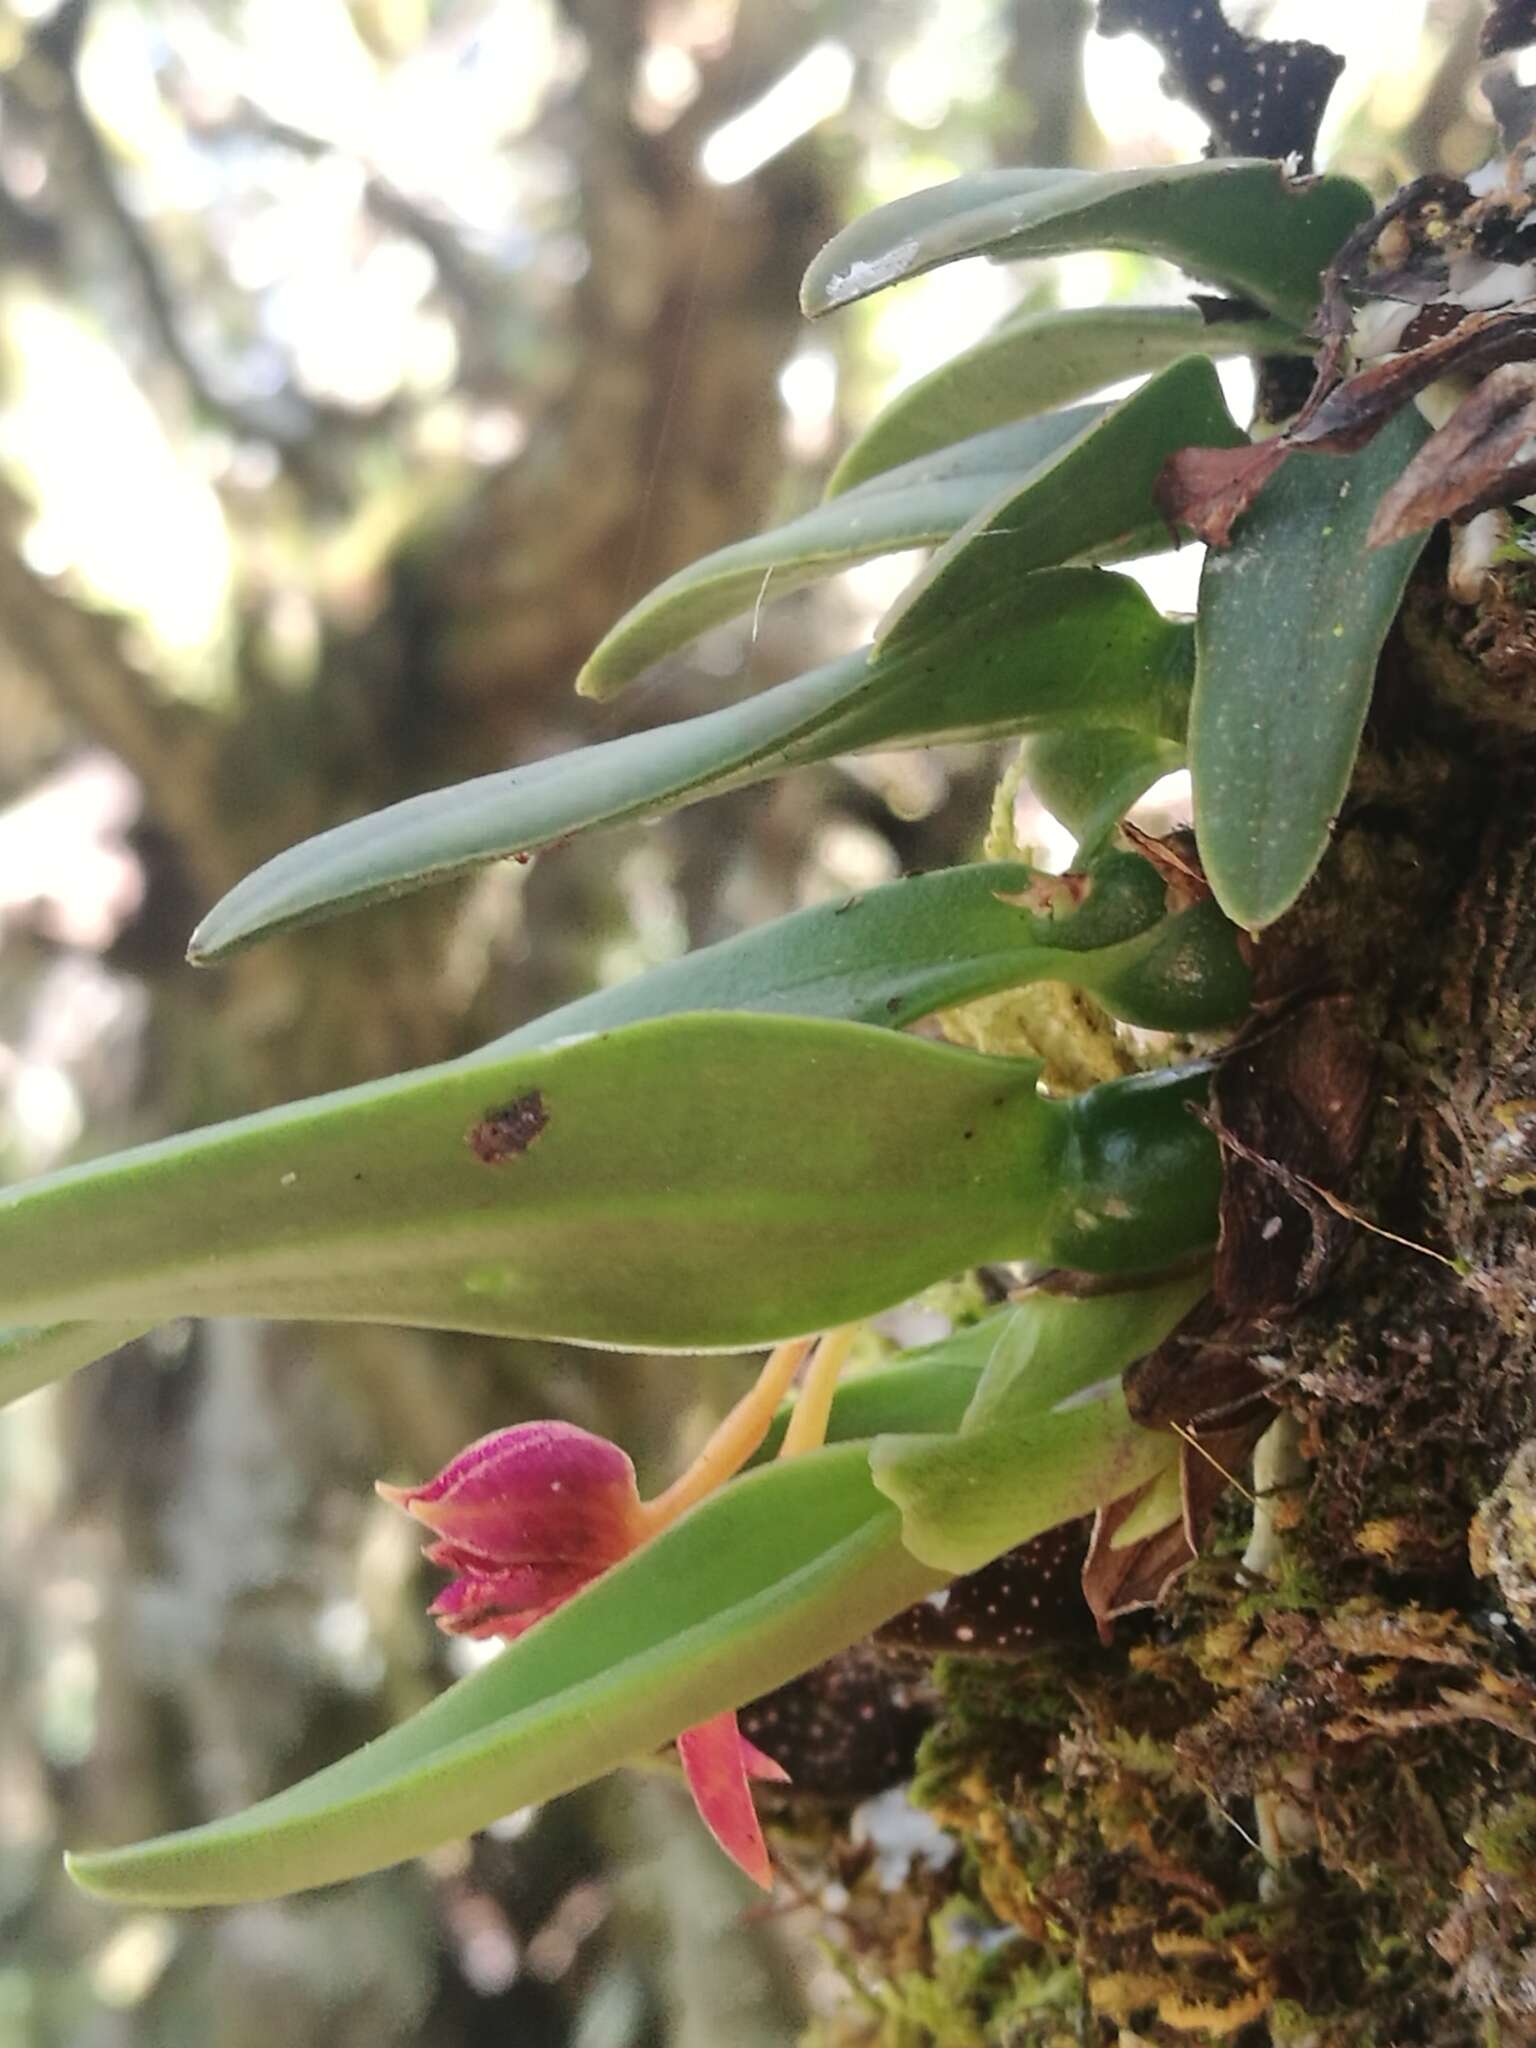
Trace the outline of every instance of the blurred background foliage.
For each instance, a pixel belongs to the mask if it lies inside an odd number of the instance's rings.
[[[1078,256],[1021,275],[965,264],[812,332],[796,314],[798,275],[822,239],[858,209],[991,161],[1123,165],[1196,154],[1201,125],[1160,96],[1150,49],[1096,37],[1078,0],[31,0],[0,3],[0,1171],[17,1177],[136,1138],[455,1053],[568,997],[751,923],[975,848],[997,764],[987,749],[863,757],[265,947],[210,975],[180,964],[194,916],[251,865],[306,833],[423,788],[720,703],[852,645],[893,583],[883,563],[713,634],[612,708],[570,696],[579,660],[629,601],[686,560],[813,501],[832,454],[884,398],[1029,294],[1044,305],[1181,289],[1123,257]],[[224,1325],[168,1332],[7,1414],[0,1438],[0,2048],[332,2048],[787,2043],[836,1982],[815,1958],[816,1902],[752,1904],[664,1781],[636,1777],[507,1821],[478,1842],[335,1892],[222,1914],[112,1914],[68,1889],[59,1844],[148,1834],[248,1800],[379,1730],[453,1675],[456,1655],[423,1622],[424,1581],[407,1528],[372,1502],[372,1476],[419,1477],[487,1427],[554,1412],[621,1437],[656,1478],[740,1384],[734,1362],[627,1361],[420,1334]],[[1284,0],[1228,10],[1242,26],[1322,38],[1350,57],[1322,153],[1373,181],[1482,160],[1491,131],[1474,83],[1475,0]],[[1195,550],[1147,571],[1162,602],[1189,602]],[[1049,819],[1023,829],[1059,855]]]

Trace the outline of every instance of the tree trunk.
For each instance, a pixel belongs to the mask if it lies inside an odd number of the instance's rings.
[[[806,1886],[831,1871],[853,1894],[839,1928],[851,1979],[884,2000],[878,2018],[847,2017],[815,2038],[825,2044],[1008,2043],[1009,2048],[1224,2041],[1312,2048],[1510,2048],[1536,2040],[1536,1243],[1530,1203],[1536,1180],[1536,958],[1530,914],[1533,779],[1529,570],[1501,569],[1476,616],[1446,596],[1443,552],[1431,551],[1387,645],[1355,785],[1326,864],[1294,912],[1262,936],[1255,965],[1269,1005],[1218,1083],[1219,1125],[1232,1135],[1224,1200],[1225,1321],[1176,1355],[1188,1382],[1236,1395],[1250,1359],[1275,1417],[1257,1456],[1253,1489],[1232,1485],[1196,1564],[1154,1617],[1122,1620],[1103,1644],[1087,1622],[1041,1635],[1016,1662],[951,1656],[937,1667],[938,1717],[919,1754],[915,1799],[958,1835],[964,1850],[937,1875],[915,1869],[894,1902],[846,1836],[798,1839]],[[1367,1138],[1352,1181],[1316,1177],[1319,1140],[1366,1119]],[[1029,1569],[993,1579],[988,1616],[1027,1620]]]

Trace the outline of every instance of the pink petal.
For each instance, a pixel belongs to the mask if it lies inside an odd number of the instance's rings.
[[[560,1563],[600,1570],[628,1554],[640,1536],[638,1495],[632,1463],[618,1446],[570,1424],[546,1420],[492,1432],[458,1454],[429,1482],[409,1489],[379,1484],[379,1494],[423,1522],[440,1540],[439,1561],[472,1569]]]
[[[677,1748],[686,1779],[701,1818],[726,1854],[762,1889],[772,1890],[772,1871],[748,1782],[748,1755],[762,1756],[741,1738],[734,1712],[726,1712],[683,1732],[677,1737]]]
[[[555,1566],[517,1566],[504,1571],[464,1571],[448,1582],[427,1610],[445,1633],[477,1637],[500,1636],[510,1641],[581,1590],[597,1574],[583,1567]]]
[[[745,1767],[749,1777],[769,1782],[792,1783],[791,1774],[784,1767],[744,1737],[740,1737]]]

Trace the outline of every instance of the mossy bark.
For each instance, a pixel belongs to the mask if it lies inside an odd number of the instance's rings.
[[[816,2037],[820,2048],[1233,2042],[1239,2048],[1511,2048],[1536,2040],[1536,1001],[1534,662],[1520,659],[1532,594],[1507,570],[1475,616],[1450,604],[1433,561],[1420,574],[1384,655],[1362,764],[1327,863],[1297,908],[1257,949],[1270,997],[1253,1056],[1230,1065],[1221,1114],[1244,1129],[1244,1089],[1271,1087],[1286,1064],[1265,1054],[1290,1030],[1323,1071],[1368,1075],[1363,1105],[1322,1104],[1363,1134],[1352,1178],[1326,1186],[1284,1117],[1266,1110],[1273,1149],[1245,1146],[1228,1181],[1225,1339],[1258,1372],[1277,1421],[1258,1485],[1229,1487],[1198,1560],[1160,1611],[1121,1622],[1106,1645],[1085,1625],[1006,1663],[951,1657],[934,1668],[938,1715],[920,1750],[913,1796],[959,1839],[954,1860],[884,1893],[869,1856],[821,1816],[818,1848],[790,1832],[790,1858],[835,1875],[849,1899],[828,1922],[856,1996]],[[1292,1281],[1239,1255],[1246,1242],[1283,1241]],[[1329,1044],[1346,1029],[1369,1057],[1330,1067]]]

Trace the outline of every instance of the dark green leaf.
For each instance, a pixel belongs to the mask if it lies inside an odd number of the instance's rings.
[[[715,551],[684,568],[645,596],[610,629],[581,670],[576,687],[584,696],[606,699],[665,656],[687,645],[705,630],[848,567],[885,554],[933,544],[956,531],[984,505],[1094,423],[1103,408],[1082,406],[1001,427],[894,468],[867,486],[816,508],[783,526]]]
[[[876,645],[894,654],[914,639],[960,628],[976,606],[993,600],[1000,581],[1093,552],[1143,553],[1170,545],[1171,535],[1154,502],[1154,487],[1169,456],[1188,445],[1234,447],[1247,439],[1228,414],[1214,367],[1205,358],[1184,358],[1105,411],[1101,419],[1018,485],[975,515],[940,548],[891,609],[877,631]]]
[[[1350,458],[1294,453],[1239,524],[1231,548],[1207,553],[1197,621],[1198,664],[1189,738],[1196,833],[1207,876],[1227,915],[1252,931],[1270,924],[1295,901],[1319,862],[1349,783],[1381,649],[1425,534],[1376,550],[1365,545],[1376,504],[1427,436],[1427,426],[1410,405],[1360,453]]]
[[[1195,307],[1103,306],[1027,312],[903,390],[841,458],[827,490],[830,499],[881,474],[1002,422],[1030,416],[1084,397],[1126,377],[1154,372],[1186,356],[1228,357],[1305,349],[1285,325],[1268,319],[1207,321]]]
[[[789,1013],[899,1028],[939,1009],[1008,987],[1055,979],[1092,990],[1113,1015],[1148,1028],[1185,1031],[1234,1021],[1246,1008],[1249,981],[1229,928],[1196,910],[1166,917],[1162,882],[1140,857],[1111,853],[1097,865],[1081,907],[1067,907],[1057,881],[1018,863],[998,863],[919,876],[771,923],[579,1000],[498,1040],[487,1052],[508,1052],[663,1015],[718,1010]],[[1032,895],[1041,906],[1034,912],[1014,899]]]
[[[439,881],[492,860],[549,845],[582,830],[667,811],[691,800],[858,749],[995,736],[1073,721],[1134,726],[1170,736],[1184,732],[1193,660],[1192,628],[1163,619],[1131,580],[1092,570],[1061,570],[1025,579],[1012,571],[1001,549],[988,575],[971,577],[971,609],[888,652],[860,652],[732,707],[415,798],[327,832],[278,856],[237,885],[204,919],[192,941],[191,958],[209,961],[270,933]]]
[[[1000,260],[1017,260],[1091,248],[1131,249],[1166,258],[1191,274],[1230,286],[1298,327],[1306,326],[1317,306],[1319,276],[1343,240],[1373,209],[1367,191],[1341,176],[1293,181],[1272,161],[1225,159],[1134,171],[1004,170],[975,174],[898,200],[856,221],[834,238],[811,264],[801,292],[804,309],[813,317],[947,262],[982,252]]]
[[[1209,1240],[1220,1171],[1213,1139],[1187,1113],[1204,1086],[1199,1073],[1140,1076],[1061,1101],[1038,1095],[1033,1062],[988,1058],[892,1032],[805,1018],[722,1015],[666,1019],[507,1057],[449,1064],[219,1126],[7,1190],[0,1200],[0,1296],[14,1321],[33,1325],[72,1319],[160,1322],[191,1313],[366,1321],[551,1337],[635,1349],[734,1348],[855,1319],[975,1263],[1017,1255],[1103,1271],[1157,1265]]]

